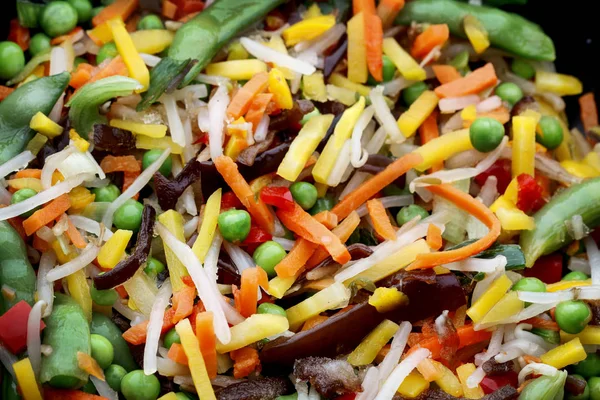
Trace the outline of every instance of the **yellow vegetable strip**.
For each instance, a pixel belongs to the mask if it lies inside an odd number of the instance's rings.
[[[543,363],[550,365],[558,369],[561,369],[569,365],[577,363],[586,359],[587,355],[579,338],[575,338],[566,343],[555,348],[542,355],[540,358]]]
[[[300,42],[314,39],[321,35],[331,28],[335,25],[335,16],[330,14],[331,15],[318,16],[303,20],[291,26],[283,31],[282,35],[285,41],[285,44],[289,47],[299,43]]]
[[[150,82],[149,71],[143,60],[136,49],[132,39],[126,29],[122,20],[112,20],[108,21],[117,49],[128,69],[130,77],[138,81],[143,87],[142,91],[147,90]]]
[[[445,134],[428,142],[413,152],[422,156],[424,161],[415,168],[416,170],[421,172],[429,168],[433,165],[441,161],[444,161],[454,155],[464,151],[474,149],[471,143],[468,129],[464,129]]]
[[[410,54],[401,47],[394,38],[385,38],[383,41],[383,51],[392,61],[403,77],[410,80],[421,81],[426,78],[426,71],[412,58]]]
[[[368,80],[367,57],[365,35],[365,19],[362,12],[360,12],[352,17],[347,24],[347,29],[348,45],[347,49],[348,71],[348,79],[353,82],[358,83],[364,83]]]
[[[222,190],[219,187],[208,199],[204,211],[204,215],[199,230],[198,229],[199,234],[197,239],[194,243],[192,249],[194,253],[203,264],[206,256],[206,255],[212,243],[216,230],[218,217],[220,212],[221,194]]]
[[[185,286],[182,280],[183,277],[188,275],[187,269],[181,262],[175,253],[169,247],[165,245],[165,254],[167,265],[170,275],[171,283],[173,287],[173,292],[175,293]],[[162,224],[180,241],[185,243],[185,239],[183,225],[183,219],[181,215],[174,210],[170,210],[158,216],[158,221]]]
[[[13,370],[14,370],[17,382],[24,400],[41,400],[43,399],[36,381],[35,375],[29,358],[25,358],[13,364]]]
[[[83,269],[81,269],[69,275],[68,275],[66,279],[69,292],[72,298],[80,305],[87,320],[91,322],[92,318],[92,300],[89,286],[87,282],[87,278]]]
[[[523,173],[529,174],[530,176],[534,176],[535,164],[535,143],[536,122],[534,118],[530,117],[517,116],[512,118],[513,130],[513,143],[512,172],[512,176],[516,177]]]
[[[115,119],[110,120],[110,126],[130,131],[134,133],[134,134],[147,136],[153,138],[161,138],[165,136],[167,131],[167,126],[160,124],[147,124]]]
[[[286,310],[291,330],[298,330],[304,322],[310,318],[315,316],[323,312],[336,307],[349,299],[350,291],[341,283],[338,282],[333,284],[325,289],[318,292],[309,298]]]
[[[393,336],[395,334],[399,327],[396,323],[386,319],[379,324],[376,328],[367,335],[348,357],[347,361],[352,365],[355,366],[367,365],[373,362],[378,353]]]
[[[97,257],[98,262],[102,268],[111,269],[116,266],[125,254],[126,247],[133,234],[133,231],[120,229],[113,233],[113,234],[109,240],[101,247]]]
[[[512,285],[512,281],[504,274],[494,281],[486,291],[481,296],[467,311],[467,315],[476,323],[480,322],[491,309],[498,303]]]
[[[239,60],[227,61],[210,64],[206,67],[206,75],[213,75],[222,76],[234,80],[248,80],[258,73],[267,71],[267,65],[262,61],[255,59],[248,60]]]
[[[49,138],[53,138],[59,135],[63,132],[63,127],[62,127],[53,121],[41,112],[37,112],[32,118],[30,122],[30,128],[48,137]]]
[[[490,45],[488,34],[484,27],[481,23],[475,16],[471,15],[464,16],[463,23],[465,33],[471,44],[477,53],[480,54],[484,52]]]
[[[204,400],[216,399],[216,398],[206,367],[202,354],[200,350],[200,345],[193,331],[189,320],[186,318],[178,323],[175,328],[179,336],[185,354],[188,360],[188,364],[197,394]]]
[[[420,95],[411,105],[408,110],[401,115],[397,121],[398,126],[400,130],[406,138],[413,136],[417,130],[425,120],[434,110],[438,106],[439,99],[436,94],[432,91],[427,90]]]
[[[289,329],[289,324],[287,318],[279,315],[269,314],[254,314],[247,319],[231,328],[231,339],[229,343],[225,344],[218,342],[216,348],[218,353],[222,354],[239,349],[263,339],[283,332]]]

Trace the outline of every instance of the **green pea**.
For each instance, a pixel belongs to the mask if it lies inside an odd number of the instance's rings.
[[[583,393],[579,395],[574,395],[570,393],[567,390],[565,399],[568,400],[588,400],[590,397],[590,392],[589,385],[586,385],[586,386]],[[574,378],[584,379],[581,375],[573,374],[571,376],[576,377]]]
[[[588,353],[586,358],[573,366],[573,372],[586,378],[600,375],[600,356],[595,353]]]
[[[558,304],[555,311],[555,315],[556,321],[561,329],[566,332],[572,334],[578,334],[585,328],[591,319],[592,315],[590,308],[585,302],[578,300],[573,300],[569,301],[565,301]]]
[[[331,209],[335,206],[335,202],[333,198],[329,196],[326,196],[322,198],[318,198],[313,207],[308,210],[309,214],[314,215],[318,214],[319,212],[332,210]]]
[[[284,248],[278,243],[274,241],[267,241],[258,246],[254,252],[253,258],[257,265],[258,265],[265,270],[270,278],[274,277],[276,275],[275,271],[275,267],[287,254]]]
[[[590,279],[588,275],[580,271],[572,271],[564,276],[561,281],[577,281]]]
[[[429,213],[425,209],[417,205],[413,204],[401,208],[399,212],[398,212],[396,216],[396,220],[399,226],[401,226],[415,218],[415,217],[420,216],[421,220],[429,216]]]
[[[406,188],[401,188],[395,184],[391,184],[383,188],[383,194],[386,196],[407,195],[411,195],[410,191]]]
[[[241,242],[248,236],[251,226],[251,218],[248,212],[244,210],[239,210],[233,209],[221,213],[218,218],[218,226],[223,238],[231,242]]]
[[[484,117],[476,119],[471,125],[469,131],[471,143],[475,149],[481,152],[489,152],[498,147],[504,137],[505,131],[504,126],[498,121],[492,118]]]
[[[143,206],[142,204],[132,199],[128,199],[122,206],[117,209],[114,215],[114,225],[119,229],[124,229],[128,230],[137,231],[140,226],[142,218]]]
[[[178,334],[175,329],[176,328],[173,328],[165,334],[163,341],[164,345],[169,350],[173,343],[181,343],[180,338]]]
[[[391,81],[394,77],[396,70],[396,66],[392,61],[387,55],[383,55],[382,60],[383,65],[382,70],[382,74],[383,82],[387,82]],[[375,86],[381,83],[374,78],[370,73],[367,82],[367,84],[371,86]]]
[[[562,142],[564,136],[563,129],[557,118],[552,116],[542,116],[537,126],[541,129],[541,134],[536,132],[536,139],[538,143],[539,143],[548,149],[551,150],[558,148]]]
[[[287,317],[287,314],[285,310],[281,307],[275,304],[271,303],[262,303],[258,306],[257,310],[258,314],[269,314],[278,315],[282,316]]]
[[[144,271],[147,275],[151,276],[155,276],[165,270],[165,265],[160,261],[155,258],[151,257],[148,257]]]
[[[118,298],[118,294],[115,289],[98,290],[94,287],[96,286],[92,284],[90,292],[93,302],[99,305],[104,306],[112,306]]]
[[[97,394],[97,391],[95,386],[92,381],[88,379],[88,380],[86,383],[82,388],[81,386],[81,391],[91,394]]]
[[[147,15],[141,19],[140,20],[137,25],[137,30],[141,30],[164,29],[164,25],[161,19],[156,15],[155,15],[149,14],[151,15]]]
[[[51,48],[51,40],[45,33],[39,32],[32,37],[30,41],[29,49],[30,55],[34,56],[43,52]]]
[[[314,206],[317,200],[318,194],[316,187],[312,184],[307,182],[296,182],[290,186],[290,190],[292,195],[294,199],[304,210],[308,210]]]
[[[96,63],[99,64],[108,59],[111,59],[115,57],[119,54],[115,44],[114,42],[111,42],[104,44],[99,50],[96,56]]]
[[[91,334],[91,353],[92,357],[96,360],[99,366],[103,369],[107,368],[111,365],[114,358],[114,349],[110,341],[103,336],[96,334]]]
[[[124,376],[121,382],[121,392],[126,399],[127,400],[156,400],[160,393],[160,384],[158,378],[154,375],[145,375],[143,370],[136,370],[130,372]]]
[[[588,384],[590,396],[590,400],[600,400],[600,377],[592,377],[588,379]]]
[[[423,82],[418,82],[406,88],[402,91],[402,95],[403,99],[407,106],[409,106],[424,92],[428,89],[428,85]]]
[[[78,19],[78,15],[76,10],[72,5],[65,1],[55,1],[47,4],[41,14],[40,19],[40,25],[44,32],[51,37],[57,37],[68,33],[76,27]]]
[[[80,25],[88,21],[92,18],[92,3],[88,0],[67,0],[72,7],[76,10],[78,18],[77,20]]]
[[[151,149],[153,150],[146,151],[143,156],[142,161],[142,168],[145,170],[161,156],[164,150],[158,149]],[[172,164],[172,157],[169,155],[165,160],[159,169],[159,171],[163,176],[167,177],[171,174]]]
[[[523,92],[519,86],[511,82],[504,82],[497,86],[495,90],[495,94],[499,96],[502,100],[508,102],[511,106],[515,104],[523,98]]]
[[[316,108],[315,107],[312,111],[304,115],[300,122],[301,125],[303,125],[314,116],[316,116],[321,115],[320,111]]]
[[[0,78],[3,79],[8,80],[12,78],[22,71],[25,65],[25,56],[23,51],[16,43],[9,41],[0,42]]]
[[[79,56],[75,58],[74,63],[74,68],[77,68],[79,65],[80,64],[89,62],[87,60],[82,57],[79,57]]]
[[[98,15],[105,7],[103,6],[93,7],[92,11],[91,16],[92,14],[92,18]]]
[[[118,392],[121,390],[121,382],[123,378],[128,372],[122,366],[115,364],[111,364],[104,372],[106,381],[110,387],[114,390]]]
[[[13,194],[11,200],[11,204],[19,203],[28,199],[36,195],[38,193],[33,189],[25,188],[17,191]],[[37,207],[32,210],[26,212],[20,215],[21,217],[25,218],[29,217],[36,211],[41,207]]]
[[[533,277],[527,277],[519,280],[513,285],[512,290],[517,291],[540,292],[546,292],[546,285],[542,281],[537,278]]]
[[[521,77],[525,79],[532,79],[535,75],[535,70],[530,63],[522,59],[514,58],[511,64],[511,68],[512,72]]]
[[[117,186],[113,184],[110,184],[104,187],[96,188],[92,188],[92,193],[95,194],[95,202],[112,202],[118,198],[121,192]]]

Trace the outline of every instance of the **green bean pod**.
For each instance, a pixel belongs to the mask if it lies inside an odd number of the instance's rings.
[[[127,370],[128,372],[139,368],[135,362],[126,341],[123,339],[121,330],[112,322],[110,318],[103,314],[99,313],[93,313],[91,325],[91,333],[100,335],[104,337],[113,345],[114,351],[114,356],[113,363],[121,366]]]
[[[46,325],[44,332],[43,344],[52,347],[52,353],[42,359],[40,378],[41,383],[46,383],[59,388],[76,388],[86,383],[88,379],[88,374],[79,368],[77,356],[78,351],[89,355],[91,351],[89,324],[79,304],[69,296],[58,293],[55,296],[53,312],[45,321]]]
[[[0,397],[4,400],[20,400],[21,398],[18,392],[16,383],[10,374],[5,368],[1,368],[2,372],[2,382],[1,386]]]
[[[6,221],[0,221],[0,228],[0,266],[0,286],[4,285],[16,291],[13,299],[0,299],[0,315],[20,301],[24,300],[33,306],[34,301],[34,296],[36,281],[35,273],[28,259],[25,244],[19,235],[11,225]]]
[[[466,37],[463,27],[463,18],[469,14],[474,16],[482,23],[488,34],[492,46],[500,48],[525,58],[543,61],[554,61],[556,56],[553,42],[541,29],[538,25],[516,14],[509,13],[502,10],[484,6],[477,6],[450,0],[418,0],[406,3],[396,20],[396,24],[409,25],[414,21],[436,24],[447,24],[451,33],[461,37]]]
[[[600,209],[598,205],[600,201],[600,178],[594,178],[564,190],[557,195],[534,215],[535,229],[522,231],[520,238],[520,245],[525,256],[526,267],[532,267],[536,260],[543,255],[551,253],[574,241],[569,235],[565,221],[569,220],[576,215],[581,215],[584,224],[592,229],[600,225]]]

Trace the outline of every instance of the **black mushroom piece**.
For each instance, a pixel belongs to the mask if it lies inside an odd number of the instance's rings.
[[[307,357],[297,360],[294,364],[294,375],[298,380],[310,382],[311,386],[315,388],[317,392],[326,398],[333,398],[348,393],[353,393],[362,391],[361,386],[361,382],[356,374],[352,365],[345,360],[322,357]]]
[[[95,124],[93,128],[93,137],[94,149],[109,152],[115,154],[122,154],[130,150],[135,149],[136,145],[136,141],[135,138],[131,132],[116,128],[103,124]]]
[[[200,179],[200,172],[201,170],[200,163],[194,158],[188,162],[177,176],[172,181],[162,175],[160,172],[155,172],[154,177],[155,189],[160,207],[164,210],[174,209],[179,198],[190,185]]]
[[[288,378],[280,377],[268,377],[263,379],[248,380],[230,385],[216,392],[217,400],[237,400],[241,399],[250,400],[269,400],[294,392],[294,387]]]
[[[584,394],[587,383],[585,379],[572,375],[568,375],[565,384],[565,388],[567,392],[574,396],[578,396]]]
[[[324,77],[327,78],[331,75],[337,66],[341,61],[347,53],[347,49],[348,43],[346,35],[345,34],[340,46],[331,54],[325,57],[324,62]]]
[[[145,205],[142,214],[142,219],[134,250],[130,256],[116,265],[113,269],[94,278],[94,286],[99,290],[104,290],[112,288],[121,284],[131,278],[146,261],[150,251],[156,215],[155,209],[149,205]]]
[[[406,320],[412,322],[439,315],[444,310],[454,310],[467,303],[459,281],[454,274],[436,275],[433,270],[424,271],[412,272],[401,271],[382,281],[378,286],[395,287],[408,296],[409,303],[386,313],[379,313],[375,308],[366,302],[355,305],[347,311],[333,315],[324,322],[308,330],[300,332],[289,338],[280,338],[267,343],[260,354],[262,364],[284,365],[291,366],[296,359],[311,356],[333,357],[352,351],[368,333],[372,331],[384,318],[399,322]]]
[[[364,244],[360,243],[355,243],[348,246],[347,245],[347,249],[351,256],[351,260],[356,260],[368,257],[373,253],[373,250],[368,246]],[[335,262],[331,256],[326,257],[321,263],[317,264],[312,270],[317,270],[315,269],[322,268],[334,264]]]
[[[508,372],[513,371],[514,367],[514,362],[510,361],[502,363],[499,363],[493,358],[483,363],[482,367],[487,376],[499,375],[504,374]]]

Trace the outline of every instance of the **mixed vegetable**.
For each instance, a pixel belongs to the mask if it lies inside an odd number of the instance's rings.
[[[556,72],[554,44],[538,25],[498,7],[527,0],[373,0],[288,2],[284,0],[16,0],[18,18],[11,21],[8,39],[0,44],[0,390],[2,399],[132,400],[231,399],[271,400],[508,399],[600,399],[600,255],[596,230],[600,223],[600,127],[595,100],[576,77]],[[566,119],[564,96],[580,95],[581,125]]]

